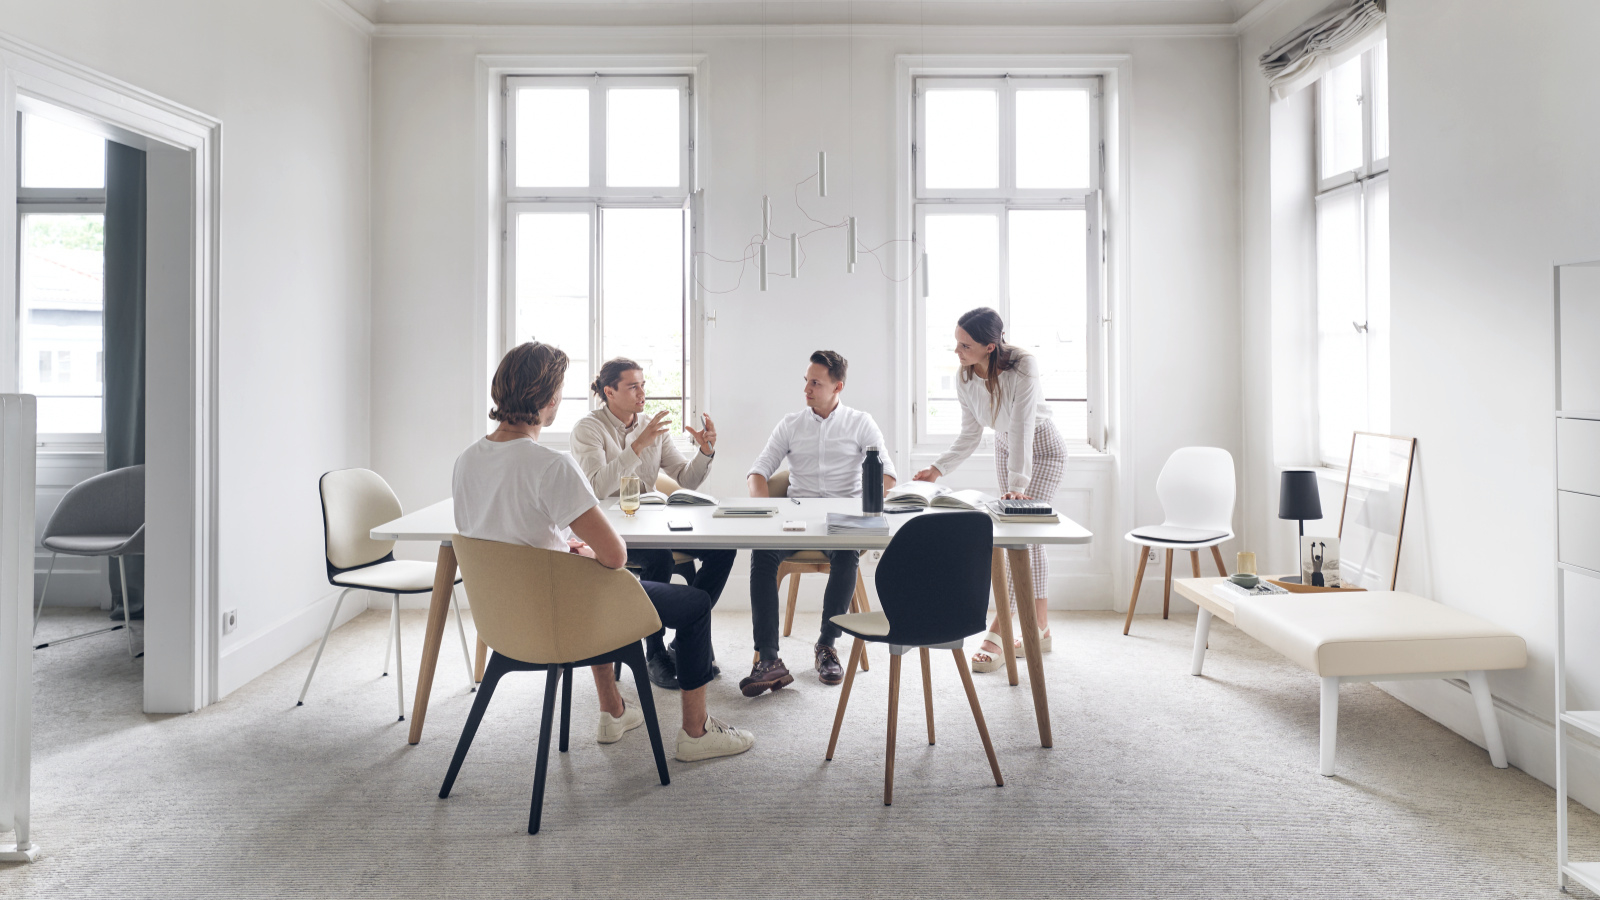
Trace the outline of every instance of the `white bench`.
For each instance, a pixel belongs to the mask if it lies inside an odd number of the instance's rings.
[[[1201,675],[1211,619],[1218,616],[1321,678],[1321,775],[1334,775],[1340,685],[1352,683],[1449,678],[1464,678],[1472,691],[1493,766],[1504,768],[1508,764],[1486,677],[1486,671],[1523,668],[1527,661],[1525,640],[1519,635],[1467,613],[1406,592],[1359,592],[1300,594],[1232,599],[1219,596],[1212,588],[1223,579],[1184,579],[1178,584],[1181,593],[1201,607],[1196,630],[1191,675]]]

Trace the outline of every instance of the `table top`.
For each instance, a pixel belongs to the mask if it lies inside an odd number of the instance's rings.
[[[1175,578],[1172,585],[1180,595],[1230,624],[1235,624],[1235,604],[1233,598],[1223,596],[1213,591],[1214,586],[1223,583],[1228,579],[1221,577],[1204,577],[1200,578]]]
[[[829,512],[860,514],[860,500],[849,498],[766,499],[742,498],[735,502],[742,506],[770,505],[778,509],[777,515],[766,518],[713,518],[714,506],[644,506],[635,517],[624,517],[613,498],[600,501],[606,517],[630,547],[641,549],[883,549],[906,520],[922,515],[941,515],[943,510],[888,515],[890,535],[828,535],[825,520]],[[452,500],[446,499],[371,529],[370,536],[375,540],[449,541],[455,532]],[[1092,533],[1064,516],[1059,523],[994,523],[994,546],[1016,549],[1033,544],[1083,544],[1092,541]],[[689,520],[691,531],[669,531],[667,520]],[[783,523],[798,520],[806,523],[805,532],[783,532]]]

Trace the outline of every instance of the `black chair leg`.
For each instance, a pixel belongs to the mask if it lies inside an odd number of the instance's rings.
[[[622,659],[627,662],[634,674],[641,707],[662,785],[670,785],[670,780],[662,739],[654,704],[652,688],[645,671],[644,654],[640,643],[636,642],[624,649]]]
[[[537,834],[539,830],[548,765],[548,757],[553,719],[557,685],[562,676],[562,667],[553,666],[546,670],[547,676],[541,721],[535,779],[531,804],[528,830],[529,834]]]
[[[620,682],[622,675],[622,669],[623,663],[619,660],[614,663],[614,680],[619,681]]]
[[[495,652],[488,662],[482,683],[465,724],[454,755],[439,794],[440,800],[448,797],[500,678],[509,670],[508,659]]]
[[[571,712],[571,698],[573,671],[572,666],[564,666],[562,670],[562,696],[559,752],[566,753],[569,748],[569,724]]]

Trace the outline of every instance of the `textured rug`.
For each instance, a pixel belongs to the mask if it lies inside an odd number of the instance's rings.
[[[816,619],[803,616],[782,649],[798,680],[786,690],[749,701],[736,690],[749,656],[749,614],[719,611],[714,628],[724,675],[710,687],[712,713],[757,733],[757,747],[740,758],[671,765],[672,785],[659,786],[643,729],[608,747],[594,743],[594,687],[586,675],[576,680],[572,752],[553,754],[541,834],[525,834],[544,676],[514,673],[501,685],[450,799],[435,796],[472,699],[454,638],[445,644],[422,744],[408,747],[391,677],[380,677],[388,615],[369,611],[334,634],[304,708],[294,705],[314,647],[196,715],[140,714],[139,668],[115,633],[38,653],[33,833],[45,856],[33,865],[0,865],[0,897],[1284,897],[1555,897],[1553,791],[1520,771],[1492,769],[1485,752],[1370,685],[1343,689],[1338,778],[1317,776],[1318,681],[1218,622],[1203,679],[1187,675],[1194,620],[1140,617],[1126,638],[1114,613],[1055,614],[1055,652],[1045,658],[1056,746],[1040,748],[1027,685],[1007,687],[1003,672],[974,676],[1007,785],[994,786],[950,654],[934,652],[936,747],[926,744],[920,668],[910,656],[903,672],[894,806],[881,804],[889,665],[881,648],[857,683],[835,761],[822,761],[838,691],[816,682],[809,650]],[[423,612],[403,614],[408,692],[420,657]],[[1575,806],[1575,849],[1600,849],[1600,819]],[[655,691],[669,751],[681,719],[673,692]],[[72,633],[99,617],[52,612],[40,635]]]

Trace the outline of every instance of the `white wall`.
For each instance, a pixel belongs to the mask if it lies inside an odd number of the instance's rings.
[[[1159,520],[1152,484],[1162,462],[1178,446],[1204,442],[1239,451],[1237,44],[1224,36],[1168,38],[1076,34],[1048,29],[968,37],[954,31],[877,29],[850,44],[841,33],[799,38],[774,30],[764,51],[759,30],[720,28],[711,36],[672,29],[524,29],[500,35],[424,28],[387,30],[374,40],[373,275],[373,460],[410,510],[448,495],[452,459],[482,431],[484,409],[463,404],[485,379],[473,368],[475,289],[477,135],[475,65],[479,54],[707,54],[710,70],[701,140],[707,251],[733,255],[759,226],[759,197],[773,195],[777,231],[793,230],[792,185],[813,169],[819,142],[830,152],[830,197],[807,202],[820,219],[856,214],[868,245],[892,238],[896,54],[1132,54],[1132,75],[1122,107],[1131,118],[1130,201],[1118,214],[1130,217],[1130,322],[1112,326],[1132,329],[1132,450],[1124,460],[1138,489],[1130,505],[1142,520]],[[898,451],[908,436],[895,433],[891,373],[895,288],[866,262],[850,277],[826,253],[843,243],[822,238],[801,279],[758,294],[751,277],[738,292],[706,297],[717,324],[706,332],[711,414],[720,422],[719,460],[708,490],[742,495],[744,470],[779,417],[801,406],[798,383],[807,353],[822,346],[837,349],[853,362],[845,401],[873,413]],[[1106,486],[1094,498],[1064,497],[1065,506],[1081,503],[1102,536],[1091,551],[1059,558],[1078,580],[1056,582],[1075,596],[1051,597],[1053,605],[1110,607],[1127,601],[1111,590],[1112,565],[1130,570],[1134,554],[1123,545],[1116,498]],[[992,487],[992,464],[974,459],[960,472]],[[1115,484],[1114,469],[1095,474],[1087,464],[1067,479]],[[730,580],[727,603],[745,603],[743,567]],[[704,278],[713,289],[731,286],[734,274],[713,266]]]
[[[8,35],[222,120],[219,346],[219,606],[239,611],[239,629],[220,641],[219,693],[226,693],[316,638],[331,603],[324,570],[316,478],[328,469],[367,464],[370,432],[369,173],[369,38],[317,0],[262,3],[244,0],[156,0],[137,4],[92,0],[70,4],[0,0],[0,28]]]
[[[1486,0],[1390,0],[1389,11],[1393,345],[1393,431],[1420,440],[1398,585],[1500,623],[1527,638],[1531,657],[1528,669],[1489,676],[1507,733],[1511,763],[1547,781],[1553,781],[1554,502],[1553,479],[1552,263],[1600,258],[1600,169],[1592,149],[1600,142],[1600,61],[1585,39],[1600,30],[1600,6],[1575,0],[1508,6]],[[1265,87],[1253,62],[1263,48],[1324,5],[1309,1],[1282,5],[1241,39],[1245,180],[1245,334],[1257,346],[1272,332]],[[1271,412],[1260,359],[1246,359],[1246,436],[1252,497],[1246,522],[1253,540],[1286,526],[1276,521]],[[1481,743],[1465,691],[1442,681],[1391,685],[1394,694]],[[1573,661],[1573,703],[1600,705],[1600,656],[1580,653]],[[1591,807],[1600,802],[1600,757],[1588,750],[1575,758],[1575,791]],[[1591,590],[1569,619],[1569,634],[1592,635],[1600,621]]]

